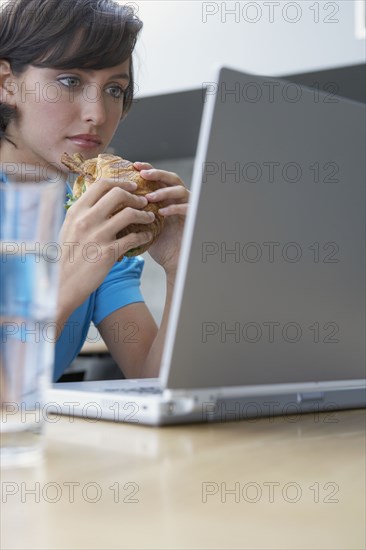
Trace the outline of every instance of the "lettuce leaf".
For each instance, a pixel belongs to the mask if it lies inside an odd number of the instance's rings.
[[[78,197],[76,197],[72,194],[67,194],[66,197],[68,199],[64,206],[64,207],[67,211],[78,199]],[[86,186],[84,182],[82,189],[82,193],[84,193],[86,190]]]

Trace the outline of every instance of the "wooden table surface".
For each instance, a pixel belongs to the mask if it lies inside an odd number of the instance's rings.
[[[121,548],[308,549],[365,549],[365,411],[355,410],[329,413],[235,422],[156,428],[56,416],[46,427],[46,452],[43,464],[32,468],[2,470],[1,549],[117,549]]]

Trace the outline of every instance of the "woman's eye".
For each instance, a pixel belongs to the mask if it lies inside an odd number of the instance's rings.
[[[123,97],[126,92],[124,89],[119,86],[111,86],[107,89],[111,90],[111,94],[113,97],[118,99]]]
[[[57,80],[68,87],[73,87],[77,86],[80,82],[80,80],[76,77],[71,76],[67,77],[63,77],[59,79]],[[64,83],[64,82],[68,82],[65,84]]]

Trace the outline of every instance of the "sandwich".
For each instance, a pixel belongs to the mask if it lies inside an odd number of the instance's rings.
[[[99,154],[97,158],[85,160],[80,153],[76,153],[71,156],[65,152],[61,158],[61,162],[71,171],[79,175],[74,184],[72,194],[67,195],[68,200],[65,206],[66,209],[70,208],[87,189],[91,185],[101,178],[117,178],[121,181],[131,181],[136,183],[138,187],[131,193],[143,196],[162,187],[159,182],[146,180],[141,177],[138,170],[133,165],[133,163],[120,157],[109,154]],[[131,257],[139,255],[143,253],[157,240],[164,226],[164,217],[158,213],[158,209],[164,206],[160,203],[149,203],[141,210],[152,211],[155,215],[155,220],[149,224],[131,224],[117,233],[116,239],[119,239],[131,233],[136,233],[148,230],[151,230],[153,236],[150,241],[140,246],[130,249],[117,260],[122,261],[123,256]],[[124,206],[118,206],[112,215],[116,214],[125,208]]]

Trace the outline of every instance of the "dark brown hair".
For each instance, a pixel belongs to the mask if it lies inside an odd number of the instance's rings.
[[[63,70],[79,68],[95,70],[113,67],[130,59],[130,82],[124,96],[123,117],[128,112],[132,105],[134,86],[132,55],[142,23],[131,6],[119,4],[113,0],[8,0],[0,9],[0,59],[8,61],[14,74],[19,77],[30,65],[37,67],[52,68]],[[5,103],[0,103],[0,138],[7,139],[5,133],[9,121],[17,116],[16,110]]]

